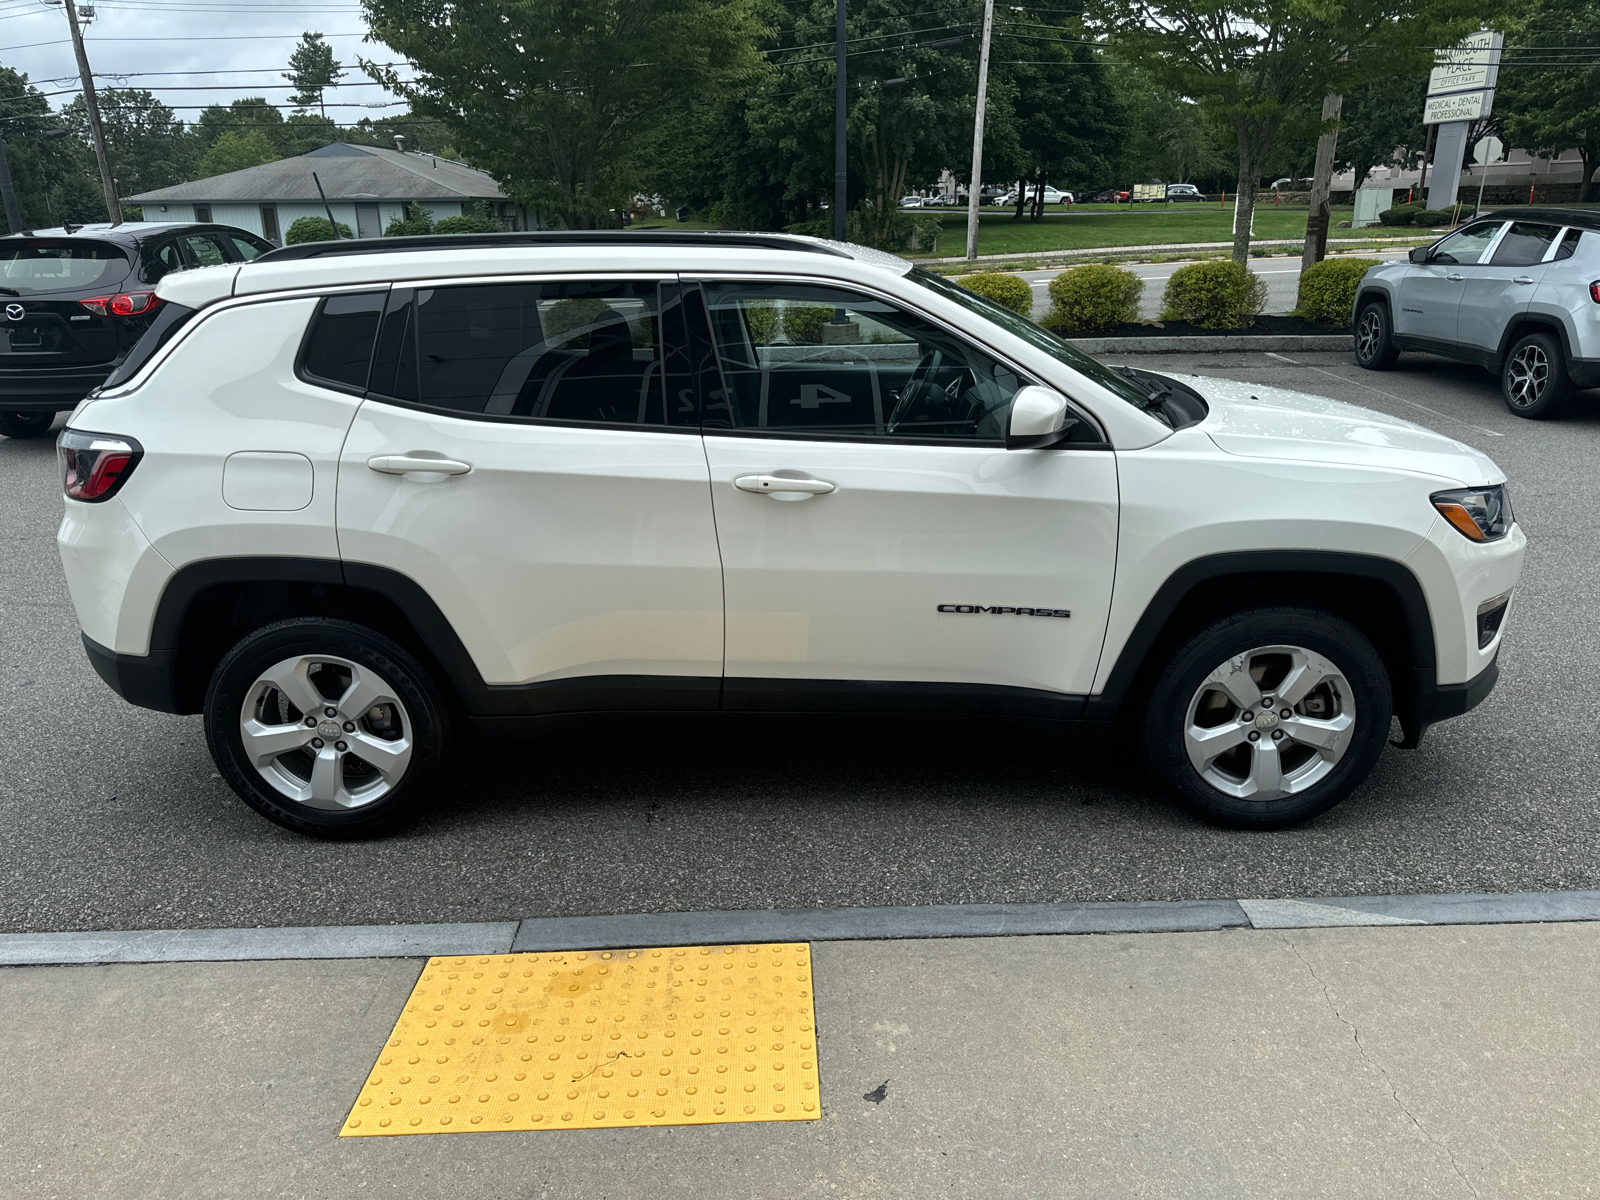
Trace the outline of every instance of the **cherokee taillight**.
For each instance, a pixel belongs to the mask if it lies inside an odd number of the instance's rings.
[[[128,316],[145,314],[153,310],[160,302],[155,293],[147,290],[80,299],[79,304],[96,315]]]
[[[132,438],[83,431],[67,428],[58,436],[57,447],[64,492],[69,499],[92,503],[107,500],[122,486],[143,455],[142,447]]]

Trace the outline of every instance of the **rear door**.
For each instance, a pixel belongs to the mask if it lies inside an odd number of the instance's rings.
[[[80,303],[81,299],[112,295],[135,283],[130,252],[116,244],[74,239],[40,239],[0,241],[0,371],[93,365],[112,362],[119,352],[118,322],[128,320],[94,312]]]
[[[1104,449],[1006,451],[1004,437],[1012,396],[1027,379],[947,328],[887,300],[842,288],[779,281],[707,280],[704,289],[715,346],[707,389],[705,443],[724,569],[727,617],[725,707],[770,708],[853,705],[879,693],[893,705],[944,702],[972,684],[1030,689],[1053,705],[1090,691],[1106,621],[1115,555],[1117,500],[1115,455]]]
[[[1436,245],[1428,263],[1410,265],[1400,283],[1398,311],[1394,313],[1394,331],[1401,336],[1431,341],[1441,348],[1454,348],[1457,342],[1458,315],[1468,276],[1491,251],[1505,223],[1490,221],[1471,225],[1451,235]]]
[[[368,396],[350,430],[340,468],[337,532],[348,572],[365,563],[397,571],[422,587],[443,612],[488,683],[521,689],[506,701],[514,711],[565,711],[598,707],[716,707],[722,664],[722,579],[696,407],[674,348],[677,286],[669,277],[596,277],[516,282],[470,282],[392,291]]]
[[[1546,261],[1555,250],[1561,226],[1540,222],[1514,221],[1501,236],[1487,262],[1468,271],[1458,316],[1457,340],[1465,348],[1477,348],[1490,355],[1497,355],[1504,333],[1511,321],[1526,311],[1547,269]]]

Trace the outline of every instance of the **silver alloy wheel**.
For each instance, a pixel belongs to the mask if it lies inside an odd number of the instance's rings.
[[[1356,350],[1358,357],[1364,360],[1370,360],[1378,354],[1382,338],[1382,319],[1374,305],[1363,311],[1356,334]]]
[[[1528,408],[1537,403],[1544,393],[1550,378],[1550,362],[1543,348],[1535,342],[1521,346],[1514,354],[1507,365],[1508,397],[1513,405],[1520,408]]]
[[[1229,796],[1266,802],[1301,792],[1328,776],[1349,748],[1356,718],[1353,690],[1341,671],[1328,659],[1301,646],[1263,646],[1229,659],[1210,673],[1195,692],[1186,711],[1184,738],[1188,759],[1207,784]]]
[[[414,741],[413,726],[394,689],[370,668],[332,655],[305,655],[280,661],[265,671],[247,691],[240,715],[240,734],[246,756],[266,783],[285,797],[312,808],[337,811],[364,807],[383,797],[399,783],[410,762]]]

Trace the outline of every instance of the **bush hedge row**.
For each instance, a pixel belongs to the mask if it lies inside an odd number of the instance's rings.
[[[965,288],[1001,304],[1024,317],[1031,317],[1033,300],[1032,291],[1028,283],[1014,275],[1000,272],[985,272],[962,277],[957,281]]]

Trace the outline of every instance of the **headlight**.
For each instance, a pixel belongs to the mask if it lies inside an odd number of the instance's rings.
[[[1478,542],[1496,540],[1507,534],[1515,520],[1508,494],[1504,485],[1461,489],[1433,493],[1430,498],[1434,506],[1463,536]]]

